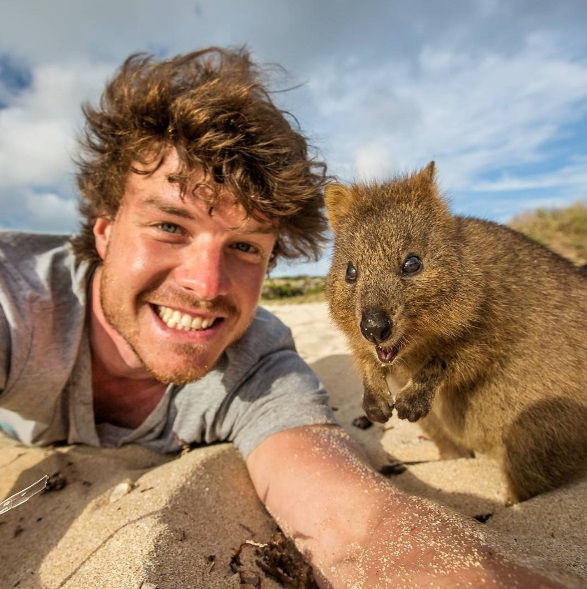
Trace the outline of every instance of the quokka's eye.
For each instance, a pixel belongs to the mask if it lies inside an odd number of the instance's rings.
[[[356,268],[355,268],[351,262],[350,261],[347,265],[345,276],[345,281],[348,283],[352,283],[356,282],[358,275]]]
[[[402,272],[404,275],[408,275],[412,276],[420,272],[423,268],[423,264],[420,258],[416,255],[409,255],[405,261],[402,268]]]

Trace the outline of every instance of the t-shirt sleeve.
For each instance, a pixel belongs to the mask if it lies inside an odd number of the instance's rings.
[[[55,439],[59,440],[67,438],[67,396],[64,392],[77,359],[84,326],[85,312],[85,266],[77,265],[65,236],[46,234],[32,234],[13,232],[0,232],[0,391],[1,427],[25,443],[46,443]]]
[[[7,378],[9,367],[9,357],[10,333],[4,312],[2,307],[0,304],[0,396],[6,387]]]
[[[228,409],[227,422],[232,424],[230,438],[245,458],[255,447],[272,434],[288,429],[301,426],[336,423],[332,410],[328,402],[328,394],[316,376],[294,350],[282,350],[264,359],[257,367],[254,373],[243,383]]]
[[[0,244],[0,392],[3,393],[0,398],[2,404],[6,403],[6,396],[15,378],[19,374],[24,370],[27,358],[30,354],[30,348],[32,332],[32,313],[30,303],[30,290],[26,281],[21,275],[21,269],[6,254],[3,247],[5,244]],[[23,262],[25,269],[28,265]]]

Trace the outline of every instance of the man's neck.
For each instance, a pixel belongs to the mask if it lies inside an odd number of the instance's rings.
[[[165,393],[166,385],[155,380],[143,380],[109,377],[102,372],[97,365],[93,363],[92,378],[94,417],[96,423],[108,423],[132,429],[137,428],[154,410]]]

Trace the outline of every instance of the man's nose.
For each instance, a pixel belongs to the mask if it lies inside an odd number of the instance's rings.
[[[218,244],[211,243],[205,240],[200,240],[182,251],[181,261],[174,273],[176,282],[182,287],[191,291],[201,300],[212,300],[219,296],[227,295],[229,290],[229,278],[223,252],[223,247]]]

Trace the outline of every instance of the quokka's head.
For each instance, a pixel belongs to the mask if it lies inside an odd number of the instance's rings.
[[[434,162],[418,173],[397,178],[385,183],[348,185],[331,184],[326,188],[325,199],[329,218],[335,237],[332,263],[326,282],[326,292],[332,318],[356,345],[375,346],[382,362],[392,362],[402,349],[407,349],[411,344],[446,328],[448,317],[455,315],[454,299],[457,295],[459,277],[462,272],[462,259],[458,237],[458,225],[439,192],[434,177]]]

